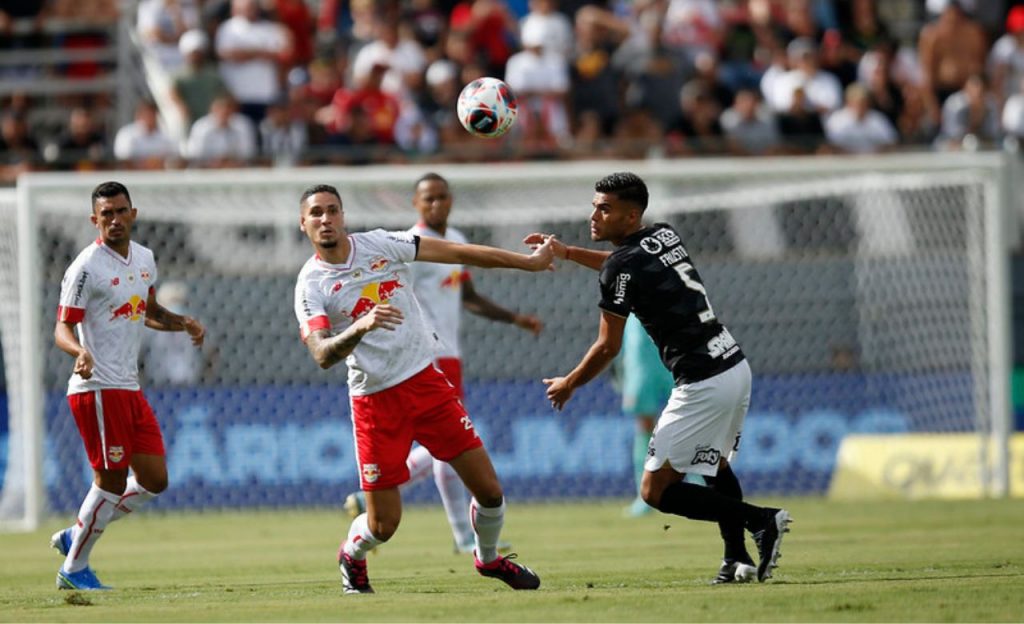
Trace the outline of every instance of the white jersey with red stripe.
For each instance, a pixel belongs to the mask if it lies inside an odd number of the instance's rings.
[[[460,358],[459,337],[461,317],[463,283],[470,279],[470,275],[463,265],[418,262],[410,266],[414,279],[414,290],[429,323],[440,337],[442,346],[439,357]],[[408,231],[419,236],[432,237],[463,244],[468,242],[462,232],[449,226],[443,235],[420,222]]]
[[[409,264],[415,259],[420,239],[410,232],[373,231],[348,235],[352,250],[345,264],[328,264],[315,255],[306,262],[297,279],[294,304],[303,342],[314,331],[326,329],[333,335],[340,333],[379,304],[390,304],[402,311],[405,320],[393,331],[379,329],[366,333],[347,359],[349,393],[354,396],[371,394],[399,384],[427,367],[438,357],[439,339],[427,322],[413,291]]]
[[[130,241],[128,257],[124,257],[97,240],[82,251],[66,270],[62,283],[58,315],[59,320],[75,323],[79,340],[92,356],[94,361],[92,376],[87,380],[74,373],[69,379],[68,394],[104,389],[138,390],[138,360],[146,312],[147,298],[157,280],[157,269],[152,250]]]

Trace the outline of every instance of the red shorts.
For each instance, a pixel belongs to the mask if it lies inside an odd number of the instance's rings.
[[[380,490],[395,487],[407,481],[410,476],[406,460],[414,440],[426,447],[432,456],[442,461],[450,461],[466,451],[483,446],[454,388],[437,368],[431,365],[407,380],[393,387],[367,395],[351,397],[352,415],[361,485],[363,490]]]
[[[141,390],[105,389],[68,395],[68,402],[80,432],[90,464],[94,469],[115,470],[128,468],[133,454],[165,455],[164,443],[158,423],[152,410]]]
[[[436,359],[436,364],[447,379],[455,389],[460,399],[464,399],[464,392],[462,382],[462,374],[461,361],[459,358],[445,357]]]

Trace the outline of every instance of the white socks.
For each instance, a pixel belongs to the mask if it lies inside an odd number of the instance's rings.
[[[120,519],[129,514],[151,500],[159,495],[150,492],[141,486],[136,480],[134,474],[128,478],[126,488],[124,493],[116,504],[114,513],[110,520],[112,522]]]
[[[354,559],[359,560],[365,559],[367,554],[377,546],[384,542],[374,536],[369,528],[367,520],[367,514],[363,513],[356,517],[350,526],[347,539],[340,549]]]
[[[425,447],[417,445],[412,449],[407,458],[406,463],[410,473],[410,479],[400,486],[405,488],[421,481],[430,476],[433,462],[433,458]]]
[[[92,548],[102,535],[105,528],[114,514],[115,507],[122,497],[103,490],[93,483],[80,508],[78,515],[77,528],[73,533],[72,543],[63,565],[63,571],[71,573],[77,572],[88,566],[89,558]]]
[[[500,506],[492,508],[482,507],[474,498],[471,503],[471,517],[476,536],[476,555],[479,561],[486,564],[498,559],[497,545],[504,520],[505,508],[504,499]]]
[[[469,545],[474,539],[474,532],[470,522],[469,496],[465,487],[454,468],[450,464],[434,459],[433,464],[433,471],[436,484],[457,546]]]

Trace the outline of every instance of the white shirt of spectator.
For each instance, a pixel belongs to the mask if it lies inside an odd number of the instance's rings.
[[[524,17],[520,24],[520,32],[526,32],[530,29],[535,29],[541,33],[545,52],[556,54],[564,59],[568,59],[574,46],[573,28],[568,18],[560,12],[554,12],[549,14],[530,13]]]
[[[867,153],[876,152],[885,147],[895,144],[898,140],[898,134],[886,116],[877,110],[869,110],[863,119],[858,120],[853,110],[847,107],[837,111],[830,115],[825,124],[825,134],[829,143],[847,152],[856,153]]]
[[[190,159],[201,161],[222,159],[227,158],[247,161],[256,155],[256,131],[250,119],[239,113],[232,114],[226,127],[222,127],[217,124],[213,115],[207,115],[199,119],[194,123],[189,135],[185,156]]]
[[[407,40],[400,40],[394,48],[389,48],[381,41],[375,40],[362,47],[356,56],[353,66],[353,75],[357,83],[363,78],[368,75],[376,63],[384,63],[390,67],[382,79],[381,88],[385,92],[400,96],[408,92],[405,86],[404,75],[409,74],[421,73],[425,71],[427,64],[426,58],[418,42]]]
[[[427,320],[413,292],[413,278],[409,265],[415,259],[417,248],[414,235],[408,232],[373,231],[349,235],[352,250],[345,264],[328,264],[315,255],[306,262],[298,276],[295,292],[294,308],[303,341],[314,331],[328,328],[333,336],[343,331],[378,304],[389,303],[404,313],[404,321],[392,331],[379,329],[367,333],[347,358],[349,391],[351,395],[367,395],[392,387],[413,376],[431,364],[438,355],[439,339]]]
[[[833,111],[839,108],[843,102],[842,88],[838,79],[828,71],[818,70],[812,77],[799,70],[791,70],[770,82],[770,92],[765,93],[766,100],[773,109],[778,112],[787,112],[791,109],[793,102],[793,94],[797,88],[802,87],[805,93],[807,105],[816,110],[821,109],[828,111]]]
[[[164,34],[172,35],[177,31],[171,13],[166,9],[168,0],[141,0],[138,6],[137,15],[137,29],[144,44],[152,51],[163,68],[172,74],[176,72],[184,66],[184,59],[178,47],[178,42],[169,43],[147,40],[145,33],[158,28]],[[185,31],[199,27],[200,23],[199,12],[194,0],[178,0],[183,24]]]
[[[714,0],[671,0],[666,10],[662,38],[663,42],[670,47],[686,49],[691,58],[702,52],[714,53],[716,41],[712,35],[724,26],[720,11]]]
[[[567,62],[556,54],[544,52],[536,54],[526,49],[511,56],[506,65],[505,80],[509,86],[520,98],[520,123],[524,129],[533,121],[523,113],[538,112],[551,134],[561,140],[568,139],[570,131],[567,112],[562,98],[530,98],[529,94],[561,96],[569,90],[569,76]]]
[[[460,358],[459,335],[462,311],[462,284],[471,277],[463,265],[444,264],[424,262],[415,262],[410,267],[415,280],[414,289],[417,298],[430,324],[435,330],[441,341],[439,357]],[[408,232],[423,237],[432,237],[464,244],[468,241],[461,231],[449,226],[443,235],[421,223],[411,228]]]
[[[1003,65],[1007,66],[1006,77],[1004,84],[1004,95],[1008,96],[1020,92],[1021,84],[1024,79],[1024,50],[1018,44],[1017,38],[1011,34],[1005,34],[996,41],[991,50],[988,59],[988,70],[991,76],[997,66]]]
[[[267,59],[256,59],[242,62],[222,60],[219,64],[221,74],[227,88],[239,103],[267,104],[277,99],[281,91],[278,74],[277,63]],[[216,33],[215,49],[219,56],[231,51],[258,49],[276,53],[283,52],[287,43],[286,34],[282,26],[274,22],[266,21],[251,22],[241,16],[235,16],[221,24]]]
[[[1005,132],[1018,138],[1024,138],[1024,94],[1020,93],[1016,93],[1008,98],[1004,106],[1002,113],[1002,127]]]
[[[61,286],[58,319],[69,322],[78,321],[76,329],[81,344],[90,352],[94,360],[93,375],[87,380],[74,373],[70,378],[67,393],[73,394],[101,389],[115,389],[138,390],[138,362],[146,311],[146,301],[158,276],[152,251],[134,242],[130,243],[129,254],[126,259],[97,240],[84,249],[66,270]]]
[[[178,155],[178,146],[158,127],[152,132],[148,132],[140,122],[136,121],[122,127],[116,134],[113,150],[117,160],[132,161],[144,160],[152,158],[166,158]]]

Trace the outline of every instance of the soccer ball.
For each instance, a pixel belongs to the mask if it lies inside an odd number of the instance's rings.
[[[517,115],[517,99],[507,84],[497,78],[483,77],[472,81],[463,88],[457,102],[457,115],[464,128],[475,136],[485,138],[496,138],[505,134],[512,127]]]

